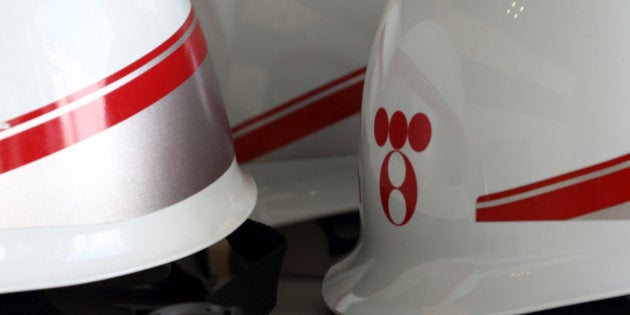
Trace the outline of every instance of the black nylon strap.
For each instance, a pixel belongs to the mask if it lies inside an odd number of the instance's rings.
[[[250,264],[250,268],[234,277],[210,297],[210,302],[227,306],[240,306],[246,315],[264,315],[270,313],[275,305],[277,297],[277,288],[279,275],[287,245],[286,239],[279,233],[273,229],[262,224],[248,220],[227,238],[233,249]]]

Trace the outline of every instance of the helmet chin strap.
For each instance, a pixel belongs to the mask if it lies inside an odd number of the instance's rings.
[[[242,257],[249,265],[247,269],[235,275],[225,284],[215,291],[216,277],[211,274],[207,249],[172,263],[122,277],[84,285],[55,289],[24,292],[0,295],[0,314],[22,314],[67,315],[84,312],[71,311],[76,303],[88,303],[84,300],[95,301],[82,307],[91,314],[142,315],[148,314],[154,315],[205,314],[260,315],[269,314],[275,306],[278,280],[287,244],[286,239],[273,228],[248,220],[226,238],[235,252]]]

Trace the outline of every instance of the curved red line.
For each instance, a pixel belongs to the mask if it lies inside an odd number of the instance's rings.
[[[549,220],[566,220],[607,209],[630,201],[630,189],[627,184],[630,180],[630,168],[626,168],[616,172],[592,179],[573,185],[501,205],[486,207],[477,209],[476,220],[481,222],[486,221],[526,221]]]
[[[366,69],[367,68],[363,67],[358,69],[339,78],[329,82],[300,96],[290,100],[289,101],[271,109],[245,121],[233,127],[231,131],[235,133],[262,120],[267,118],[277,113],[292,107],[299,103],[324,91],[340,84],[358,75],[365,73]]]
[[[6,122],[12,127],[30,120],[57,109],[85,96],[127,75],[143,66],[156,57],[164,52],[176,42],[182,38],[185,33],[190,27],[194,21],[195,15],[194,9],[191,6],[191,11],[182,26],[164,42],[154,49],[129,65],[105,78],[94,83],[56,101],[44,106],[9,120]]]
[[[590,166],[567,173],[529,184],[503,191],[481,196],[477,199],[477,203],[497,200],[509,197],[544,187],[565,181],[578,177],[602,170],[625,162],[630,161],[630,154],[627,154],[620,157],[616,158],[594,165]]]
[[[363,79],[325,97],[278,118],[262,126],[234,138],[235,153],[239,162],[244,163],[255,159],[324,128],[360,112],[363,86]]]
[[[7,172],[59,151],[69,146],[86,139],[119,123],[148,107],[171,92],[191,76],[199,67],[207,54],[207,48],[202,30],[198,23],[189,38],[168,57],[133,80],[106,95],[83,106],[58,117],[0,141],[0,174]]]

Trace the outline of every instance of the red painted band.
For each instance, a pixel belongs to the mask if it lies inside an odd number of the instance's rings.
[[[603,210],[630,201],[630,168],[625,168],[615,172],[583,181],[572,185],[500,205],[485,207],[477,209],[477,221],[526,221],[549,220],[565,220]],[[477,202],[493,201],[536,189],[614,166],[626,161],[630,160],[630,154],[622,157],[543,181],[502,192],[478,198]]]
[[[363,86],[363,79],[344,88],[285,115],[249,132],[237,136],[234,140],[235,152],[239,162],[248,162],[270,152],[360,112]],[[238,131],[261,120],[339,84],[365,71],[363,68],[336,80],[260,115],[232,129],[233,133]]]
[[[273,115],[296,105],[303,101],[316,95],[326,90],[336,86],[343,82],[356,76],[365,73],[366,69],[367,68],[363,67],[326,84],[319,87],[276,107],[269,110],[257,116],[247,120],[237,125],[232,128],[232,133],[235,133]]]
[[[0,174],[4,173],[54,153],[105,130],[121,122],[151,105],[168,94],[180,85],[196,71],[207,54],[207,48],[202,30],[198,24],[185,42],[162,61],[131,81],[111,92],[72,111],[0,141]],[[52,109],[42,110],[45,112],[66,104],[68,99],[75,99],[101,87],[139,68],[164,51],[182,37],[194,19],[194,14],[191,10],[191,15],[177,32],[160,46],[126,68],[103,80],[59,101],[52,104]],[[25,116],[33,116],[29,113],[16,119],[23,120]]]
[[[523,193],[529,191],[547,186],[568,180],[587,174],[602,170],[630,160],[630,154],[626,154],[626,155],[595,165],[587,167],[565,174],[560,175],[544,180],[519,187],[500,192],[494,193],[479,197],[478,202],[483,202],[501,199]]]
[[[40,116],[77,100],[125,76],[138,69],[156,57],[164,52],[178,40],[181,39],[184,34],[191,26],[195,16],[194,8],[192,9],[184,23],[179,29],[164,42],[147,54],[124,68],[114,73],[106,78],[88,86],[61,99],[32,111],[7,121],[10,126],[14,126]]]

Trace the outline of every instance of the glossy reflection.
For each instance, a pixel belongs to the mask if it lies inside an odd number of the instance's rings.
[[[74,244],[72,252],[66,259],[70,261],[79,260],[105,259],[108,256],[116,256],[131,250],[124,244],[123,239],[118,230],[106,230],[88,234],[83,234],[74,236]]]
[[[630,236],[630,194],[617,189],[630,179],[626,164],[630,150],[630,127],[627,123],[630,74],[630,47],[624,37],[630,30],[626,17],[630,4],[580,1],[535,2],[531,1],[436,1],[404,0],[390,2],[376,37],[367,74],[363,113],[361,152],[362,242],[353,253],[332,268],[324,281],[324,298],[330,307],[343,314],[504,314],[523,313],[576,302],[630,293],[630,251],[625,243]],[[410,221],[390,221],[383,208],[381,167],[388,153],[396,148],[410,159],[418,184],[418,204]],[[421,111],[431,123],[431,142],[422,153],[400,143],[389,143],[373,129],[382,108],[388,113],[401,112],[408,118]],[[481,222],[477,208],[495,193],[522,215],[540,212],[559,212],[570,204],[580,208],[593,204],[592,214],[567,218],[523,220],[518,216]],[[402,206],[404,197],[393,193],[385,197],[397,199],[390,207]],[[388,178],[399,179],[404,171],[392,166]],[[531,201],[528,207],[517,207],[521,199]],[[605,174],[613,174],[620,181],[613,181]],[[345,305],[338,302],[350,296]],[[369,265],[366,272],[355,272]]]

